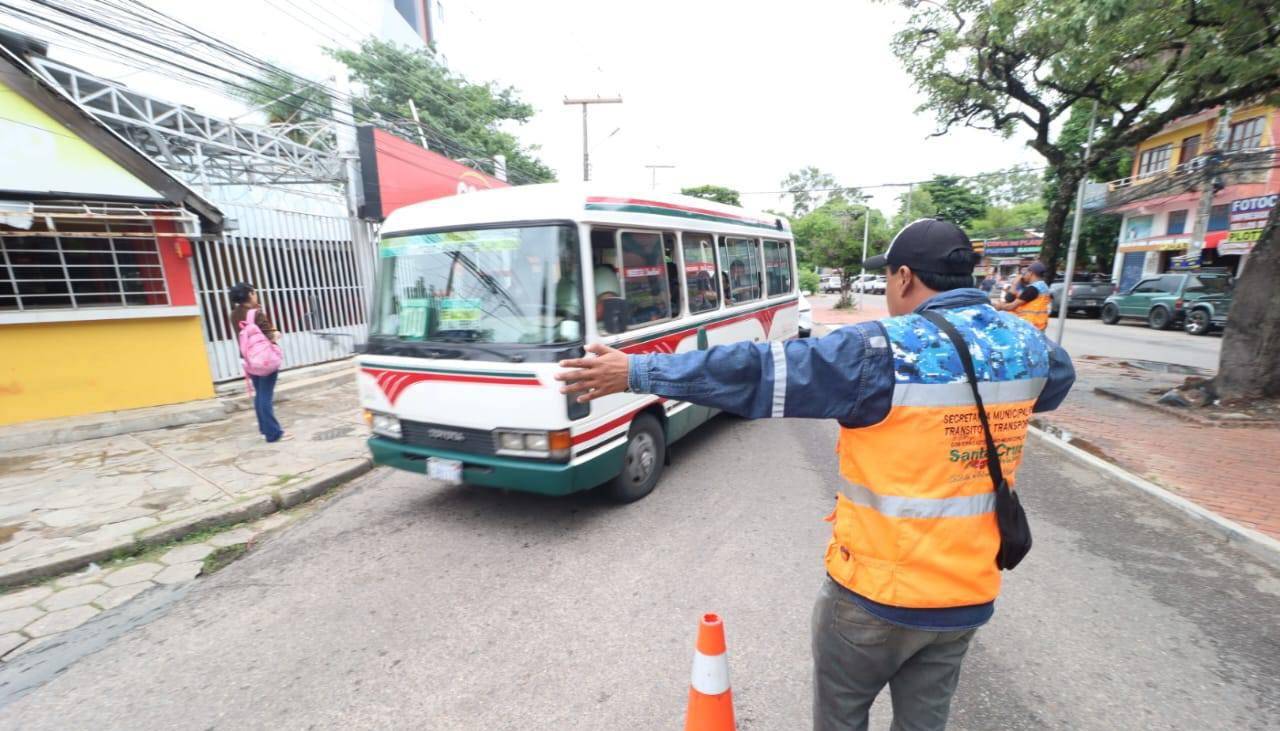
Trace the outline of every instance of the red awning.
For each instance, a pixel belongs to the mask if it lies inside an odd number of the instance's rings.
[[[1227,231],[1215,231],[1206,233],[1205,237],[1204,246],[1205,249],[1216,249],[1221,242],[1226,238],[1229,232]]]

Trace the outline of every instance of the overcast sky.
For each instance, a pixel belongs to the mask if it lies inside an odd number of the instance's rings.
[[[622,95],[624,104],[593,106],[590,113],[593,179],[629,190],[649,190],[651,175],[645,164],[672,164],[675,169],[657,171],[660,191],[709,182],[748,192],[777,190],[785,174],[810,164],[833,174],[842,185],[869,185],[925,179],[935,174],[971,174],[1042,161],[1017,137],[1008,141],[986,132],[959,129],[941,138],[928,137],[936,127],[931,115],[914,112],[920,101],[890,50],[891,37],[906,17],[900,7],[864,1],[804,0],[768,3],[745,0],[652,0],[645,2],[586,0],[445,0],[441,44],[453,69],[471,79],[514,86],[537,111],[530,123],[512,128],[524,142],[541,146],[541,157],[564,181],[581,179],[581,112],[561,103],[568,96]],[[194,3],[189,0],[149,0],[152,5],[238,47],[311,78],[327,79],[334,64],[318,50],[340,39],[353,46],[364,35],[399,24],[389,3],[348,0],[224,0],[218,3]],[[230,115],[243,111],[243,105],[168,77],[72,54],[68,60],[162,97],[183,102],[209,113]],[[784,207],[772,193],[743,196],[744,205],[755,208]],[[899,189],[873,190],[876,205],[889,211]],[[54,53],[68,59],[66,44]]]
[[[931,116],[914,112],[920,100],[890,49],[892,34],[901,26],[905,10],[866,1],[795,0],[785,3],[744,2],[740,0],[655,0],[651,2],[456,0],[447,3],[443,44],[453,67],[478,79],[498,79],[516,86],[539,111],[535,119],[520,130],[523,139],[542,146],[543,158],[565,180],[581,177],[581,108],[562,106],[563,96],[622,95],[624,104],[594,106],[590,113],[594,178],[647,190],[651,179],[645,163],[675,164],[675,170],[658,170],[660,190],[712,182],[745,191],[776,191],[785,173],[811,164],[831,173],[844,185],[866,185],[928,178],[937,173],[972,174],[1024,163],[1040,165],[1039,157],[1018,139],[1004,140],[990,133],[961,129],[941,138],[929,138],[936,125]],[[760,208],[780,205],[775,195],[750,195],[743,204]],[[876,204],[888,208],[896,191],[878,191]]]

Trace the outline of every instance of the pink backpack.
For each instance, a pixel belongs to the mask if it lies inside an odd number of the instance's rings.
[[[246,376],[266,376],[279,370],[283,356],[280,346],[269,339],[256,323],[257,310],[250,310],[240,324],[238,336],[239,347],[242,358],[242,365]]]

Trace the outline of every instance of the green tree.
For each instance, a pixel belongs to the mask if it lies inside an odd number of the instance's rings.
[[[921,189],[928,193],[934,205],[936,215],[961,227],[967,226],[971,220],[983,214],[990,205],[987,200],[961,182],[961,178],[955,176],[935,175],[933,179],[922,185]]]
[[[1038,232],[1042,230],[1046,215],[1045,206],[1038,199],[1007,206],[994,206],[987,209],[982,216],[971,221],[966,231],[973,239],[1000,238],[1019,238],[1029,235],[1028,232]]]
[[[515,89],[491,83],[474,83],[448,70],[430,48],[412,49],[372,38],[362,42],[359,50],[327,49],[328,53],[348,67],[352,78],[364,85],[365,93],[357,99],[357,118],[363,122],[412,119],[411,99],[417,110],[429,147],[451,157],[468,159],[474,164],[481,164],[477,157],[505,156],[511,181],[517,183],[550,181],[555,174],[535,156],[537,148],[522,146],[514,135],[503,129],[504,123],[529,121],[535,111],[532,106],[520,100]]]
[[[974,191],[992,206],[1010,206],[1040,199],[1044,181],[1041,173],[1025,165],[974,177],[968,181]]]
[[[682,194],[735,206],[741,206],[739,191],[726,187],[708,184],[699,186],[680,189]]]
[[[899,206],[893,222],[895,229],[900,229],[913,221],[923,218],[930,218],[936,216],[938,212],[937,207],[929,191],[920,186],[915,186],[903,192],[897,198]]]
[[[867,257],[883,252],[891,238],[888,222],[878,210],[867,208],[842,196],[830,200],[801,217],[794,220],[791,227],[799,251],[804,249],[815,265],[837,269],[843,276],[843,289],[837,306],[849,306],[849,290],[852,275],[860,271],[862,264],[864,225],[868,225]],[[856,191],[850,191],[850,197],[857,198]]]
[[[808,213],[831,197],[842,197],[846,194],[838,185],[834,177],[813,166],[809,166],[787,175],[780,184],[792,200],[793,216],[799,217]]]
[[[1121,216],[1094,211],[1084,213],[1076,264],[1076,271],[1089,271],[1110,272],[1120,229]],[[1091,103],[1081,103],[1072,109],[1057,138],[1057,144],[1075,158],[1083,157],[1087,137]],[[1106,158],[1099,160],[1091,173],[1092,178],[1105,181],[1128,177],[1132,168],[1132,149],[1119,148]],[[1061,194],[1058,169],[1050,168],[1044,172],[1044,196],[1046,201],[1054,202]],[[1064,224],[1063,241],[1070,241],[1074,219],[1069,217]],[[1062,263],[1065,271],[1066,247],[1061,246],[1053,263]],[[1075,190],[1068,201],[1068,209],[1075,210]],[[1110,119],[1100,120],[1102,126],[1111,125]]]
[[[1221,105],[1249,101],[1280,88],[1280,27],[1272,0],[1190,0],[1180,3],[1149,0],[943,0],[927,3],[901,0],[913,13],[905,28],[894,37],[894,50],[927,99],[920,110],[934,112],[940,123],[939,135],[958,125],[986,129],[1007,136],[1019,129],[1030,135],[1029,143],[1057,173],[1057,192],[1048,203],[1043,261],[1053,263],[1063,240],[1071,198],[1080,179],[1117,151],[1135,146],[1175,119]],[[1053,129],[1077,106],[1097,101],[1102,124],[1087,160],[1051,136]]]
[[[251,80],[242,86],[229,87],[229,92],[264,113],[270,125],[299,124],[326,122],[332,117],[333,100],[329,92],[321,84],[309,82],[287,73],[271,71],[264,78]],[[334,141],[331,132],[315,130],[290,129],[285,134],[301,144],[332,146]]]

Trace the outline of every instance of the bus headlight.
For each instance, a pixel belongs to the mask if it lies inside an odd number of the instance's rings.
[[[402,439],[402,434],[401,425],[399,419],[392,415],[375,412],[371,412],[370,426],[373,433],[395,439]]]
[[[514,456],[550,459],[558,461],[567,461],[570,455],[572,440],[568,430],[550,431],[523,431],[497,430],[495,436],[498,454]]]

